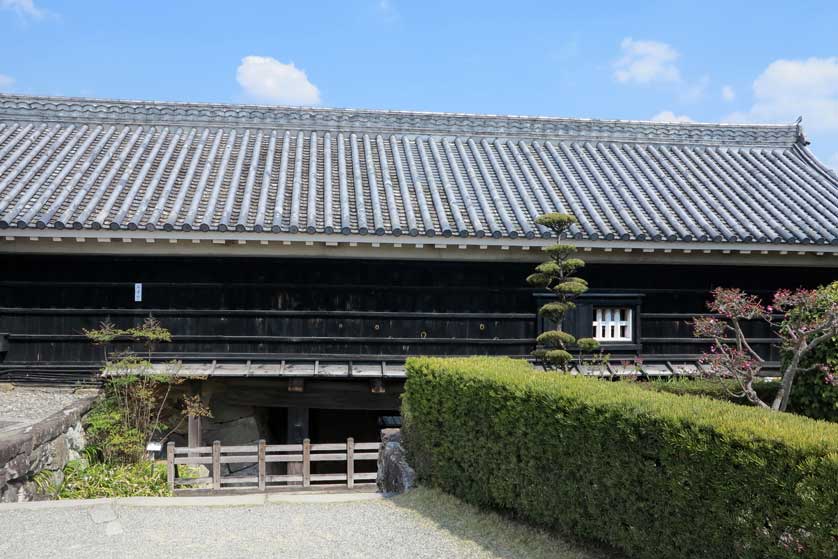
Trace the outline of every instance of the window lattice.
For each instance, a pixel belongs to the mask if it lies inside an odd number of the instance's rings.
[[[605,342],[616,341],[632,341],[632,312],[631,308],[621,307],[619,308],[595,308],[593,325],[594,337],[596,340]]]

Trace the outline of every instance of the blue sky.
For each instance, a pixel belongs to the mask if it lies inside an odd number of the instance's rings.
[[[816,155],[838,169],[838,2],[709,1],[653,2],[480,2],[373,0],[322,2],[115,2],[39,0],[0,0],[0,91],[37,94],[187,101],[252,102],[370,108],[632,119],[688,119],[716,122],[792,122],[799,114]]]

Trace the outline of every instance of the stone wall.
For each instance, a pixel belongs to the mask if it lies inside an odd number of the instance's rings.
[[[96,399],[96,396],[82,398],[60,411],[37,423],[6,433],[0,434],[0,502],[19,502],[43,499],[47,498],[40,489],[34,477],[42,471],[50,472],[49,476],[38,476],[41,485],[48,484],[59,485],[63,480],[63,469],[67,462],[79,458],[79,453],[85,446],[84,432],[82,426],[82,418],[89,411]]]

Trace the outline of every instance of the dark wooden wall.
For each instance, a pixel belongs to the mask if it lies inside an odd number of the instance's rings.
[[[17,363],[77,363],[98,361],[101,352],[87,342],[81,331],[108,320],[121,327],[138,323],[151,314],[172,330],[176,340],[160,349],[174,353],[290,355],[295,354],[377,356],[493,354],[523,356],[531,351],[537,331],[535,292],[523,282],[533,266],[527,264],[341,260],[99,257],[0,255],[0,331],[10,335],[4,366]],[[693,314],[706,312],[707,292],[714,286],[738,286],[764,295],[779,287],[815,286],[836,278],[835,269],[738,268],[698,266],[590,265],[584,273],[594,291],[642,293],[641,336],[643,354],[687,355],[700,353],[704,346],[692,337],[687,321]],[[143,282],[143,302],[133,302],[133,283]],[[768,337],[770,331],[753,330],[753,337]]]

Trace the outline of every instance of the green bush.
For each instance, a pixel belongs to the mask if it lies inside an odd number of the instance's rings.
[[[721,383],[729,383],[731,390],[737,390],[736,380],[728,380],[722,381],[715,379],[676,377],[674,378],[654,380],[646,383],[638,383],[639,386],[660,392],[682,395],[704,396],[710,398],[746,405],[752,405],[746,398],[733,398]],[[754,388],[761,400],[771,402],[779,388],[779,382],[773,381],[754,382]]]
[[[733,558],[804,557],[834,559],[838,554],[838,425],[692,396],[675,397],[641,388],[634,383],[615,383],[536,371],[523,361],[489,358],[448,359],[410,358],[403,405],[406,445],[421,482],[435,486],[477,505],[504,510],[531,522],[615,547],[637,558]]]
[[[826,382],[824,372],[817,370],[811,370],[800,373],[796,376],[790,397],[789,410],[812,418],[821,419],[833,422],[838,422],[838,385]],[[838,369],[838,341],[831,345],[833,352],[825,361]]]
[[[89,463],[85,460],[76,460],[69,463],[64,470],[65,478],[59,492],[59,499],[79,499],[113,497],[152,496],[169,496],[170,492],[167,484],[166,467],[163,463],[155,465],[153,471],[150,462],[120,465],[100,462],[96,463]]]
[[[85,432],[88,438],[89,448],[97,453],[94,458],[107,462],[117,464],[128,464],[137,462],[144,453],[146,441],[143,433],[136,429],[128,426],[124,416],[125,410],[114,397],[106,397],[97,402],[85,418]]]
[[[838,383],[826,381],[826,374],[822,369],[814,368],[797,374],[790,394],[789,409],[806,416],[834,422],[838,422]],[[811,356],[803,363],[803,367],[812,367],[819,364],[825,365],[828,370],[832,371],[833,377],[838,377],[838,336],[816,348]],[[831,301],[838,301],[838,282],[834,282],[828,286],[821,288]]]

